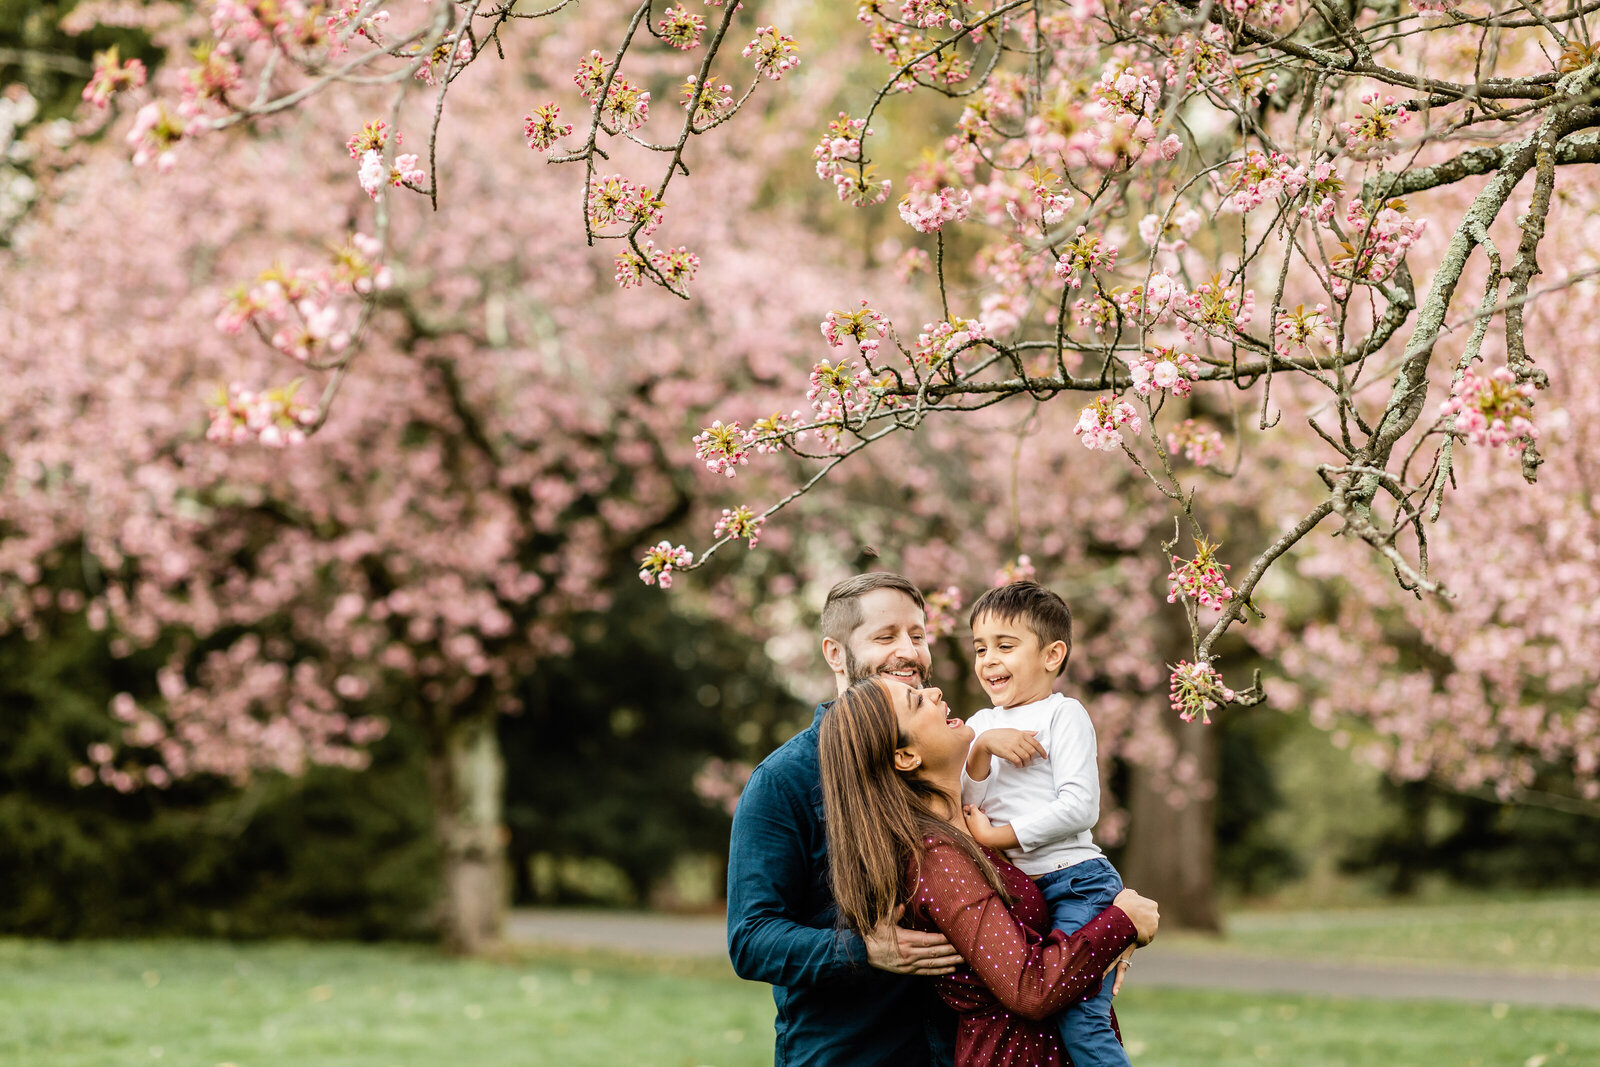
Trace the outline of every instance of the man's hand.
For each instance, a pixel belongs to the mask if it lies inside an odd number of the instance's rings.
[[[983,745],[988,752],[1020,767],[1035,758],[1046,759],[1047,753],[1036,738],[1036,731],[1026,731],[1010,728],[995,728],[984,731],[975,743]]]
[[[1136,947],[1143,947],[1151,942],[1156,935],[1159,924],[1159,912],[1157,902],[1138,893],[1132,889],[1124,888],[1113,900],[1113,905],[1124,911],[1135,925],[1137,938]]]
[[[1126,975],[1131,966],[1131,957],[1134,951],[1134,947],[1129,945],[1117,958],[1105,974],[1104,980],[1113,980],[1112,993],[1113,997],[1119,994]]]
[[[903,906],[897,908],[891,917],[864,937],[869,964],[875,968],[893,973],[923,976],[950,975],[964,961],[942,934],[901,928],[897,924],[904,911]]]

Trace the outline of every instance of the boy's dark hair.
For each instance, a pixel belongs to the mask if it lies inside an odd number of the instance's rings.
[[[1067,655],[1063,658],[1061,670],[1065,669],[1072,650],[1072,619],[1069,607],[1060,596],[1034,581],[1022,580],[995,587],[983,593],[974,604],[969,615],[969,628],[979,616],[990,615],[1002,621],[1021,622],[1033,632],[1043,649],[1058,641],[1066,643]]]

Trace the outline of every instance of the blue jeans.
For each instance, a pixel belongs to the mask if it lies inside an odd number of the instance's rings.
[[[1102,858],[1088,860],[1039,876],[1035,880],[1051,911],[1053,926],[1068,933],[1076,932],[1111,904],[1124,885],[1111,862]],[[1111,1024],[1112,980],[1107,979],[1094,997],[1066,1008],[1056,1017],[1061,1039],[1074,1067],[1129,1067],[1130,1062]]]

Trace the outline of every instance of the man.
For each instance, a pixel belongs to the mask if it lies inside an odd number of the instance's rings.
[[[775,1067],[951,1067],[955,1019],[921,977],[951,973],[961,959],[942,936],[885,924],[867,938],[835,930],[834,903],[829,890],[818,755],[818,727],[829,705],[821,704],[810,727],[773,752],[752,774],[734,816],[728,874],[728,942],[734,969],[744,979],[772,983],[777,1010]],[[925,685],[931,661],[925,629],[925,605],[918,587],[896,573],[876,572],[848,578],[829,591],[822,615],[823,652],[841,693],[856,680],[876,675],[918,687]]]

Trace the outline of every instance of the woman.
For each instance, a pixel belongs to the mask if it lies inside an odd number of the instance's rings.
[[[1077,934],[1052,931],[1043,897],[1028,877],[998,854],[981,847],[966,833],[960,802],[960,775],[974,732],[951,717],[938,689],[915,689],[871,677],[848,688],[823,719],[819,742],[832,888],[842,923],[864,935],[904,906],[903,925],[942,932],[967,963],[963,969],[937,981],[940,994],[960,1015],[955,1067],[1059,1067],[1064,1056],[1050,1015],[1096,991],[1101,978],[1129,946],[1149,943],[1159,920],[1155,903],[1128,889]]]

